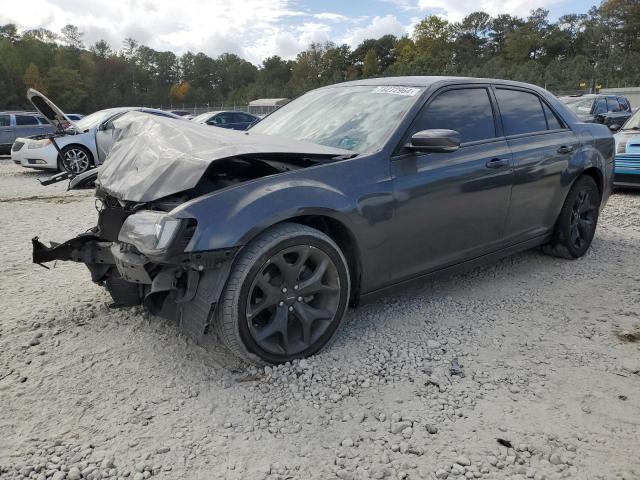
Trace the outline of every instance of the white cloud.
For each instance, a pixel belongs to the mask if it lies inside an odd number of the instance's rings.
[[[15,23],[21,28],[36,28],[43,27],[58,33],[65,24],[72,23],[85,33],[85,43],[90,44],[101,38],[106,39],[114,48],[119,49],[124,38],[130,36],[152,48],[172,50],[179,53],[189,50],[215,55],[230,51],[243,55],[247,50],[249,60],[258,61],[262,58],[251,58],[251,52],[268,34],[277,34],[281,31],[280,24],[290,18],[307,15],[290,7],[290,0],[244,0],[240,2],[225,0],[140,0],[122,0],[111,2],[96,0],[28,0],[28,8],[23,1],[4,1],[0,14],[0,23]],[[314,30],[314,23],[302,28],[298,35],[302,38],[322,38],[318,33],[325,30]]]
[[[398,36],[411,33],[413,25],[429,13],[436,13],[452,21],[458,21],[472,11],[483,10],[491,14],[508,13],[523,16],[536,7],[548,7],[567,0],[448,0],[387,0],[379,5],[379,15],[373,17],[346,15],[337,12],[320,10],[315,13],[307,6],[318,6],[319,0],[156,0],[1,0],[0,23],[15,23],[23,29],[44,27],[58,33],[67,23],[77,25],[84,34],[84,42],[88,46],[103,38],[116,50],[121,49],[124,37],[131,37],[157,50],[171,50],[178,54],[188,51],[202,51],[213,57],[225,52],[237,53],[253,63],[260,63],[265,57],[277,54],[284,58],[293,58],[313,42],[323,43],[330,40],[355,46],[365,39],[390,34]],[[395,14],[386,14],[390,10]]]
[[[351,30],[345,37],[344,42],[354,47],[356,46],[365,39],[378,38],[384,35],[389,34],[400,36],[407,34],[408,32],[407,26],[403,25],[394,15],[388,15],[384,16],[375,16],[370,23],[363,27]]]
[[[342,21],[346,21],[350,19],[344,15],[336,13],[326,12],[324,12],[322,13],[313,14],[313,17],[317,19],[323,20],[336,21],[334,22]]]
[[[526,17],[531,10],[538,8],[546,8],[563,3],[567,0],[476,0],[472,2],[465,0],[386,0],[407,11],[419,11],[425,13],[436,13],[452,22],[456,22],[461,20],[467,15],[476,11],[483,11],[493,16],[501,14],[509,14],[522,17]]]

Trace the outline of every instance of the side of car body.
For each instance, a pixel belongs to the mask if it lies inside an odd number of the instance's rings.
[[[306,95],[319,103],[351,95],[349,89],[364,93],[369,104],[350,105],[357,116],[386,114],[370,105],[382,98],[408,98],[407,108],[389,120],[379,143],[354,155],[346,148],[360,144],[372,137],[347,115],[335,128],[341,135],[329,146],[342,149],[321,161],[310,161],[314,152],[284,155],[271,154],[268,133],[293,115],[292,128],[311,114],[304,96],[286,105],[240,137],[228,134],[238,152],[243,141],[251,143],[240,157],[214,159],[198,187],[158,198],[134,190],[109,190],[107,176],[96,192],[108,207],[101,212],[96,237],[78,237],[50,250],[34,240],[34,260],[77,259],[68,249],[95,252],[83,257],[96,281],[105,281],[116,303],[143,302],[153,313],[180,321],[181,328],[196,337],[218,327],[227,346],[248,360],[276,363],[311,354],[321,348],[340,323],[347,300],[354,306],[416,279],[472,267],[535,246],[546,245],[551,253],[574,259],[584,254],[594,236],[598,213],[612,191],[614,142],[607,126],[581,122],[546,90],[526,84],[499,80],[440,77],[401,77],[364,80],[326,87]],[[287,311],[304,324],[310,311],[323,316],[330,304],[335,311],[330,328],[313,345],[290,351],[285,344],[263,347],[261,340],[285,337],[271,322],[286,322]],[[320,306],[314,294],[297,296],[296,291],[306,291],[305,284],[285,277],[298,260],[288,264],[286,249],[306,248],[308,252],[292,251],[294,259],[324,251],[308,268],[334,264],[334,283],[316,286],[327,296]],[[162,252],[141,253],[146,248],[135,230],[154,221],[171,223],[173,233]],[[275,318],[264,325],[253,325],[249,311],[266,297],[274,299]],[[265,270],[279,264],[281,273],[271,278],[280,283],[273,295],[264,293],[275,285],[264,285],[262,297],[250,297]],[[219,185],[207,178],[217,170],[236,181]],[[340,298],[329,301],[329,291],[338,289]],[[117,183],[126,175],[119,171]]]
[[[591,95],[568,97],[562,97],[562,99],[578,117],[581,121],[601,123],[615,128],[619,128],[632,116],[632,109],[629,100],[623,96],[608,94],[591,94]]]
[[[135,110],[169,118],[181,118],[173,114],[159,110],[135,107],[122,107],[99,111],[94,114],[103,114],[100,123],[89,128],[78,131],[72,128],[71,131],[51,136],[54,129],[47,121],[49,127],[43,132],[33,133],[29,136],[16,138],[11,149],[11,156],[14,163],[30,168],[54,170],[68,170],[75,174],[81,173],[92,166],[96,166],[102,164],[113,142],[113,120],[129,111]],[[92,118],[88,116],[78,120],[82,126],[82,119]],[[46,121],[41,114],[39,117]],[[83,163],[78,163],[81,158]],[[52,140],[56,142],[54,146]]]
[[[19,137],[53,133],[54,128],[41,114],[32,112],[0,112],[0,154],[8,154],[15,139]]]
[[[200,114],[192,120],[200,123],[204,123],[208,125],[235,130],[245,130],[260,120],[260,118],[246,112],[224,111],[217,111]]]

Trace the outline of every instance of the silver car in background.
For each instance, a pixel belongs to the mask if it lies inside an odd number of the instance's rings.
[[[11,149],[11,157],[14,163],[30,168],[64,171],[77,175],[103,162],[113,142],[113,120],[130,111],[138,111],[169,118],[181,119],[174,114],[160,110],[140,107],[121,107],[97,111],[76,121],[71,120],[65,113],[43,95],[31,88],[28,92],[29,99],[51,125],[51,132],[16,138]]]
[[[0,154],[4,155],[9,154],[12,145],[17,137],[21,137],[53,133],[55,130],[48,120],[39,113],[34,112],[12,111],[0,112]]]

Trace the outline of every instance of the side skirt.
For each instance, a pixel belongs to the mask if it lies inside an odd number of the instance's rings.
[[[551,237],[550,233],[513,245],[492,253],[480,256],[464,262],[429,272],[420,275],[365,294],[361,295],[358,305],[363,305],[374,302],[380,298],[396,293],[429,280],[435,279],[445,276],[450,276],[466,272],[479,267],[494,263],[503,258],[547,243]]]

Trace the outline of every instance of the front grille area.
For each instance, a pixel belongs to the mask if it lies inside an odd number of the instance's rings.
[[[616,171],[628,169],[636,169],[640,170],[640,155],[620,154],[615,157],[615,165]]]
[[[12,150],[12,151],[16,152],[20,150],[24,145],[25,143],[20,141],[16,141],[13,143]]]

